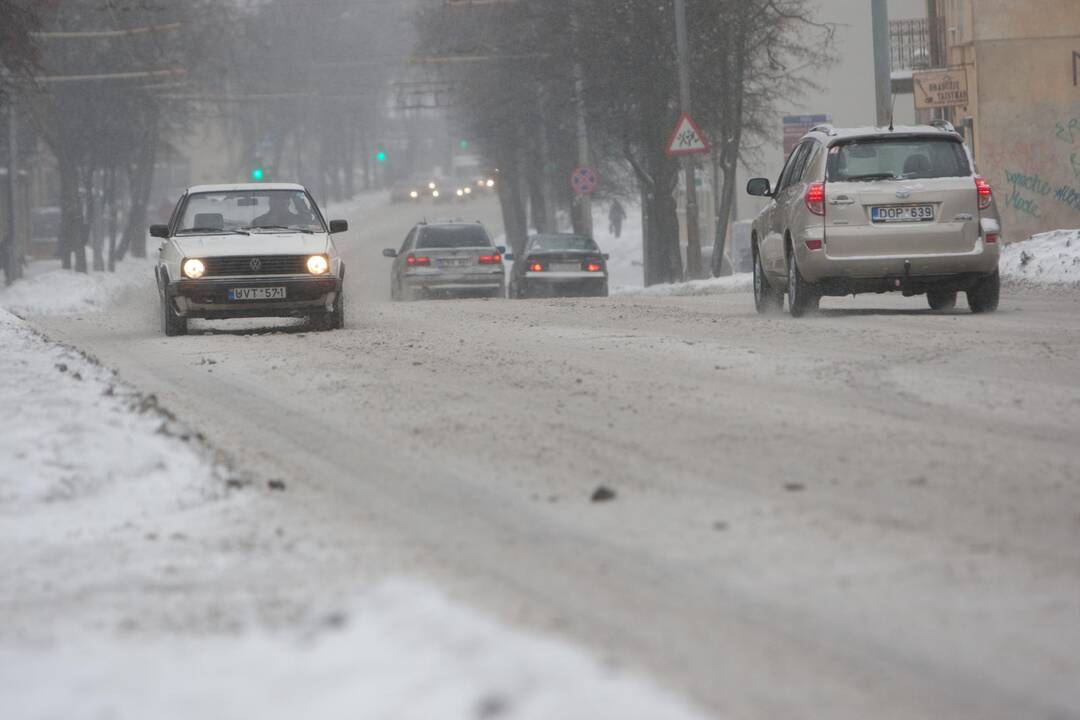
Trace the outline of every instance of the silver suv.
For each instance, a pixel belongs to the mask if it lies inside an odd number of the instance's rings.
[[[792,152],[774,188],[765,177],[749,180],[747,193],[773,199],[753,222],[752,237],[755,303],[759,313],[781,311],[786,292],[791,315],[798,317],[817,307],[821,297],[897,291],[907,296],[926,294],[931,309],[954,308],[958,292],[964,290],[973,313],[992,312],[998,308],[1000,282],[998,270],[1001,224],[990,185],[975,173],[974,162],[960,135],[947,123],[916,127],[839,129],[824,124],[811,130]]]

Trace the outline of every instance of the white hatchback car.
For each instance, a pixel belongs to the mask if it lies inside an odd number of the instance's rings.
[[[344,324],[344,266],[332,237],[349,229],[346,220],[325,221],[311,194],[300,184],[250,184],[199,186],[188,189],[179,200],[168,225],[151,225],[150,235],[163,240],[155,272],[160,299],[162,329],[167,336],[185,335],[189,318],[218,319],[240,317],[307,317],[318,330],[340,329]]]

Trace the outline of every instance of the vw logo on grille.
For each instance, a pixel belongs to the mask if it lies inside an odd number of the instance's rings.
[[[910,197],[912,193],[912,188],[902,187],[896,190],[896,197],[900,199],[906,199]]]
[[[249,265],[252,271],[256,271],[256,272],[260,270],[262,266],[262,261],[258,258],[251,258]]]

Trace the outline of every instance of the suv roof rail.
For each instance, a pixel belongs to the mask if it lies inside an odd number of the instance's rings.
[[[837,134],[835,128],[831,123],[823,123],[815,126],[811,128],[810,132],[822,132],[831,135]]]
[[[956,132],[956,130],[952,123],[943,119],[934,119],[929,122],[929,125],[945,132]]]

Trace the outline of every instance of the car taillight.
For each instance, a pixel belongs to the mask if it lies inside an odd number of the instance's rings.
[[[533,272],[541,272],[545,270],[545,266],[539,262],[530,264],[528,269]]]
[[[492,255],[481,255],[479,258],[479,264],[485,265],[500,264],[502,261],[502,255],[497,253]]]
[[[990,244],[997,243],[1000,236],[996,233],[987,233],[985,236],[985,243]]]
[[[603,266],[601,264],[593,262],[589,262],[586,266],[587,272],[600,272],[603,270]]]
[[[808,239],[804,241],[808,250],[815,251],[821,250],[823,246],[823,241],[819,239]]]
[[[991,207],[993,200],[993,193],[991,185],[982,177],[976,176],[975,180],[978,196],[978,206],[980,210],[985,210]]]
[[[825,184],[821,182],[810,183],[807,189],[805,197],[805,202],[807,207],[810,212],[821,217],[825,215]]]
[[[406,264],[411,267],[414,266],[430,266],[431,262],[430,257],[422,256],[408,255],[406,259]]]

